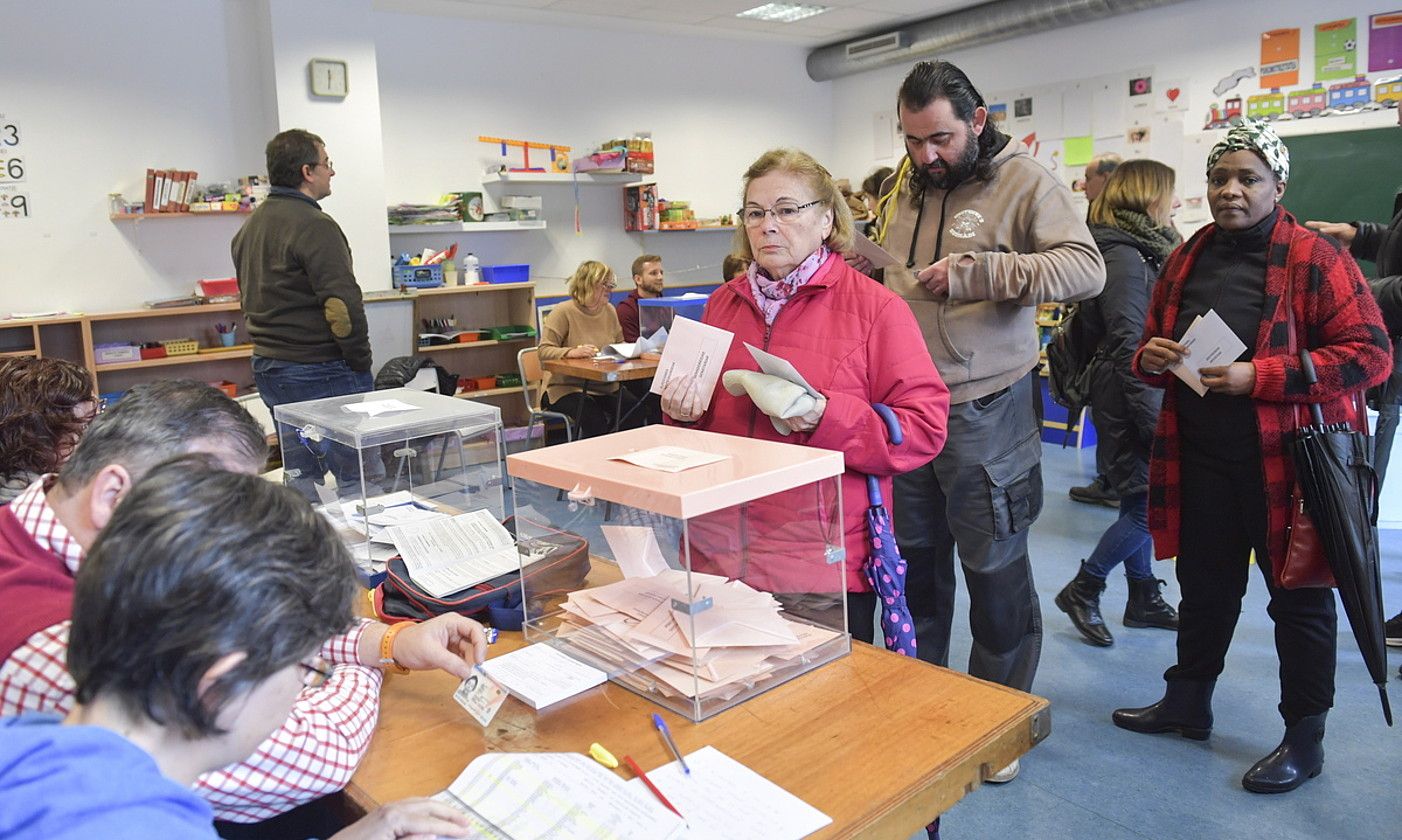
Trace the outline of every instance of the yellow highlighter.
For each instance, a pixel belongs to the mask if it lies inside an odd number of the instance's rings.
[[[596,742],[590,745],[589,754],[597,761],[604,766],[610,769],[616,769],[619,765],[618,760],[606,749],[600,744]]]

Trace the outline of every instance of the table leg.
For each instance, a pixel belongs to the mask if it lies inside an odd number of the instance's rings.
[[[588,380],[585,380],[580,393],[580,399],[577,406],[574,420],[579,439],[584,439],[583,427],[581,422],[584,404],[588,401],[589,384]]]

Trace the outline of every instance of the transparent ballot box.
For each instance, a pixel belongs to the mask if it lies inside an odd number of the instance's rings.
[[[543,641],[608,673],[611,680],[698,722],[849,652],[840,477],[845,464],[839,452],[668,426],[655,425],[508,456],[523,584],[526,640]],[[582,584],[536,568],[541,558],[559,554],[560,546],[587,543],[590,565]]]
[[[670,333],[675,317],[680,316],[695,321],[701,321],[708,295],[696,293],[689,293],[682,296],[639,299],[639,326],[640,338],[651,338],[659,329],[666,328]]]
[[[382,578],[388,561],[400,555],[394,538],[408,530],[418,533],[431,521],[485,510],[499,523],[504,515],[502,453],[503,439],[499,408],[481,403],[407,389],[393,389],[280,405],[274,409],[281,446],[285,484],[302,492],[335,526],[351,550],[364,583],[372,586]]]

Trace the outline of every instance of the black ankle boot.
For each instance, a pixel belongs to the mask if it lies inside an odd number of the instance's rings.
[[[1153,627],[1172,630],[1178,630],[1178,616],[1175,610],[1162,599],[1160,592],[1162,581],[1150,578],[1141,580],[1128,579],[1129,595],[1123,621],[1127,627]]]
[[[1054,597],[1056,606],[1068,615],[1079,632],[1091,643],[1098,646],[1112,646],[1114,641],[1103,620],[1100,610],[1100,597],[1106,587],[1105,581],[1088,573],[1083,562],[1076,577]]]
[[[1207,740],[1212,726],[1211,698],[1216,680],[1167,680],[1164,698],[1151,706],[1139,708],[1127,708],[1115,710],[1111,718],[1116,726],[1132,731],[1149,734],[1176,732],[1184,737],[1196,740]]]
[[[1322,772],[1324,753],[1322,743],[1325,730],[1326,712],[1302,718],[1292,725],[1287,726],[1283,741],[1273,752],[1256,763],[1243,777],[1242,784],[1246,790],[1257,793],[1279,793],[1293,790]]]

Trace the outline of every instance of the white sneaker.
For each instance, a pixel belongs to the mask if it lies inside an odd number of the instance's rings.
[[[1014,759],[1014,761],[1001,770],[988,777],[987,782],[991,784],[1005,784],[1015,779],[1018,775],[1020,768],[1018,759]]]

